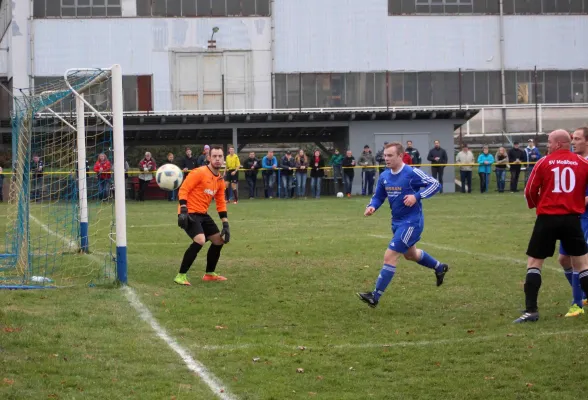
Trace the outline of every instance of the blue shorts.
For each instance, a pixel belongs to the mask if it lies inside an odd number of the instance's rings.
[[[581,222],[582,230],[584,233],[584,238],[587,243],[588,243],[588,219],[584,218],[581,218]],[[567,252],[564,249],[560,240],[559,253],[561,255],[568,256]]]
[[[392,224],[392,231],[394,235],[388,247],[391,250],[403,254],[407,252],[409,248],[415,245],[421,238],[421,234],[423,230],[423,223],[401,223],[401,224]]]

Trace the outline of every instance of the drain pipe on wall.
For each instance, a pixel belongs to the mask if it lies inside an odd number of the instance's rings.
[[[271,99],[271,103],[269,108],[273,110],[276,104],[275,100],[276,96],[275,89],[275,0],[271,0],[270,3],[271,39],[270,49],[271,55],[271,65],[270,82],[272,98]]]
[[[504,19],[503,0],[499,0],[499,31],[500,41],[499,45],[500,49],[500,59],[501,81],[501,85],[502,111],[502,131],[507,132],[506,113],[507,111],[505,107],[506,103],[505,80],[505,65],[504,44],[505,40],[504,35]]]

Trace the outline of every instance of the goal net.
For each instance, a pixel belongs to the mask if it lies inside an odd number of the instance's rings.
[[[4,211],[6,218],[5,246],[0,251],[0,288],[18,289],[110,284],[120,281],[126,283],[126,242],[124,214],[125,180],[124,149],[122,133],[122,78],[119,65],[106,69],[70,69],[62,77],[36,83],[35,87],[15,94],[12,121],[13,156],[11,172],[6,175],[5,184],[10,184],[8,204]]]

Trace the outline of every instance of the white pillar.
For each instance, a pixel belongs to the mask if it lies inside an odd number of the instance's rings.
[[[76,110],[77,122],[76,126],[77,132],[78,173],[77,173],[79,197],[80,217],[80,250],[87,253],[89,249],[88,228],[88,215],[87,192],[86,165],[86,146],[85,123],[84,113],[85,107],[83,99],[83,94],[76,96]]]
[[[112,91],[113,133],[114,161],[115,206],[116,234],[116,244],[117,276],[118,281],[123,284],[127,284],[127,249],[126,226],[126,208],[125,197],[126,191],[124,174],[125,172],[124,165],[125,161],[124,150],[124,133],[123,106],[122,73],[121,66],[117,64],[112,67]]]

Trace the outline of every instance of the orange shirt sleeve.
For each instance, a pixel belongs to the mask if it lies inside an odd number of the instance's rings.
[[[224,179],[220,178],[219,177],[218,183],[219,181],[219,185],[217,191],[215,195],[215,200],[216,204],[217,212],[221,213],[222,212],[227,212],[226,200],[225,195],[225,190],[226,188]]]
[[[179,200],[184,200],[188,201],[188,206],[190,201],[189,196],[193,191],[193,190],[197,185],[200,179],[200,175],[198,170],[194,170],[186,177],[179,190],[178,195]]]

